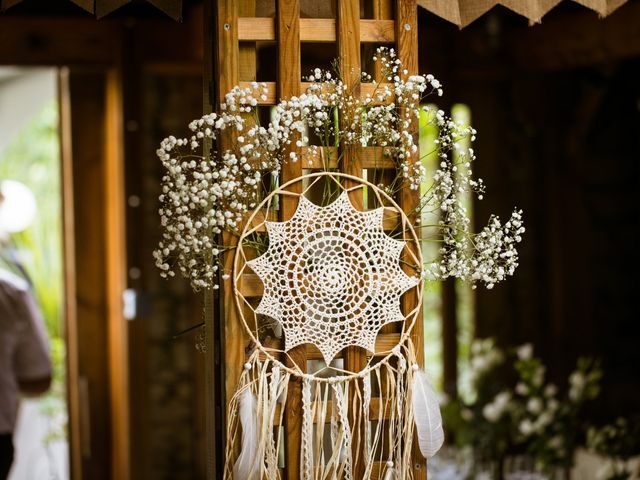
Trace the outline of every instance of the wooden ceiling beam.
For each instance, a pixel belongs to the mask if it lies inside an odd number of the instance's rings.
[[[0,16],[0,63],[18,65],[109,65],[115,63],[119,50],[118,24],[110,21],[97,22],[93,19],[39,18],[8,16]]]

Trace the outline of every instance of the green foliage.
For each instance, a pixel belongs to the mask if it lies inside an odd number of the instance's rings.
[[[444,422],[452,432],[459,447],[472,447],[476,462],[502,462],[506,456],[527,453],[533,458],[538,466],[549,471],[571,467],[575,450],[584,443],[584,435],[588,423],[583,414],[583,405],[599,395],[599,384],[602,376],[599,361],[588,358],[578,358],[576,369],[569,377],[566,390],[560,395],[558,388],[545,380],[546,368],[540,359],[533,356],[532,346],[528,344],[504,352],[497,347],[492,339],[473,341],[471,352],[470,373],[471,394],[446,404],[443,410]]]
[[[640,454],[640,419],[636,418],[630,419],[619,417],[612,423],[606,425],[599,429],[594,427],[589,429],[587,439],[587,444],[591,449],[600,454],[605,456],[627,460]]]
[[[23,130],[15,140],[0,156],[0,179],[18,180],[28,186],[34,193],[37,199],[38,211],[33,225],[25,231],[13,236],[13,240],[20,254],[33,283],[36,297],[43,314],[49,334],[54,338],[62,336],[61,315],[63,287],[61,236],[60,167],[58,133],[58,115],[56,102],[50,102]]]
[[[38,209],[34,222],[28,229],[13,236],[11,248],[15,248],[33,284],[33,289],[44,319],[50,339],[53,374],[52,388],[47,395],[40,400],[39,409],[48,420],[48,429],[43,441],[45,445],[66,438],[67,414],[65,396],[65,344],[63,336],[63,270],[61,232],[62,225],[58,128],[58,105],[53,100],[28,124],[0,156],[0,178],[20,181],[31,189],[35,195]],[[11,269],[11,264],[5,260],[3,266]]]

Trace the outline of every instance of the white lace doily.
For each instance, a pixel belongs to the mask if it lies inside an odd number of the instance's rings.
[[[346,346],[359,346],[373,352],[376,338],[381,327],[392,322],[403,322],[406,318],[401,309],[401,295],[419,284],[419,266],[411,277],[401,269],[401,259],[406,243],[402,236],[397,240],[384,233],[383,220],[385,209],[397,210],[396,218],[401,218],[400,229],[406,226],[406,217],[396,204],[363,212],[354,208],[349,198],[348,188],[343,191],[330,205],[318,206],[300,194],[295,214],[285,222],[264,222],[268,236],[268,249],[260,257],[243,262],[258,276],[263,285],[263,297],[253,312],[265,315],[278,322],[284,333],[284,352],[305,343],[314,344],[321,352],[327,365]],[[366,182],[362,181],[358,187],[360,195]],[[334,178],[345,175],[326,172]]]

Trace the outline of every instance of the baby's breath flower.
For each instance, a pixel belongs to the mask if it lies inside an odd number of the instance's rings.
[[[167,137],[156,152],[166,171],[162,183],[160,217],[163,238],[153,256],[162,276],[171,278],[176,270],[189,279],[194,288],[217,288],[221,254],[225,251],[219,240],[222,231],[237,233],[247,213],[255,208],[260,184],[265,174],[277,175],[284,164],[308,158],[308,167],[313,167],[319,145],[309,145],[310,138],[323,147],[382,147],[386,158],[395,161],[399,177],[381,187],[392,197],[403,187],[419,191],[425,183],[428,173],[418,154],[417,128],[421,110],[426,110],[439,133],[437,140],[439,166],[433,174],[433,186],[414,213],[426,209],[439,212],[438,228],[443,242],[440,257],[429,271],[436,280],[454,276],[475,283],[482,282],[489,288],[513,274],[518,264],[516,245],[521,241],[524,230],[521,211],[516,210],[505,224],[492,215],[486,227],[477,234],[472,233],[468,212],[462,198],[466,192],[475,193],[480,200],[484,192],[483,180],[474,178],[470,167],[476,156],[471,145],[477,134],[476,129],[451,120],[444,111],[422,106],[427,95],[442,95],[442,84],[432,75],[409,75],[393,48],[379,47],[373,59],[378,64],[383,82],[375,83],[370,75],[363,73],[361,80],[376,85],[373,92],[363,96],[355,95],[352,88],[330,72],[315,68],[307,78],[311,83],[301,95],[282,100],[273,108],[268,125],[246,122],[247,114],[253,114],[259,102],[267,100],[267,84],[254,82],[245,87],[236,86],[224,96],[219,112],[206,115],[189,123],[190,136],[186,138]],[[222,151],[217,145],[220,134],[225,131],[235,133],[235,139],[230,149]],[[198,154],[200,150],[211,147],[210,155]],[[307,149],[307,155],[301,155],[301,149]]]

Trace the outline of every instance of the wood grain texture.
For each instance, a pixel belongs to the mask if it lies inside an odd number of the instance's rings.
[[[337,42],[336,25],[336,20],[329,18],[302,18],[300,22],[300,42],[327,43]],[[238,19],[239,25],[239,41],[274,41],[276,37],[276,19],[266,18],[242,17]],[[395,39],[395,24],[393,20],[360,19],[359,23],[360,33],[359,32],[360,43],[393,43]]]
[[[300,158],[303,168],[310,169],[322,169],[337,168],[338,149],[335,147],[321,147],[315,148],[301,147]],[[396,164],[395,159],[385,154],[384,147],[358,147],[353,149],[354,155],[356,155],[361,164],[362,168],[367,168],[371,169],[375,168],[390,169],[395,168]]]
[[[276,28],[278,59],[277,91],[280,98],[289,98],[298,94],[300,90],[301,73],[300,44],[300,7],[299,0],[276,0]],[[299,479],[300,475],[300,455],[302,420],[302,385],[300,379],[291,377],[285,404],[286,413],[284,417],[285,435],[285,478],[289,480]],[[306,351],[303,345],[290,350],[287,360],[288,365],[297,364],[302,371],[306,371],[307,362]],[[281,179],[283,183],[298,177],[302,174],[301,162],[288,162],[282,168]],[[289,219],[294,213],[297,206],[297,198],[289,196],[282,198],[281,221]],[[298,183],[290,190],[301,192],[302,184]],[[290,151],[296,151],[295,143],[297,139],[293,137]]]
[[[212,363],[219,354],[224,372],[223,388],[220,393],[220,398],[214,400],[224,408],[225,417],[233,413],[228,411],[228,402],[235,390],[244,364],[244,350],[246,336],[236,309],[231,279],[223,280],[220,276],[220,286],[217,305],[217,319],[210,314],[205,319],[207,331],[207,348],[213,341],[213,335],[219,331],[218,352],[207,352],[207,362]],[[215,98],[214,103],[216,110],[223,96],[239,82],[238,3],[233,0],[215,0],[215,37],[214,41],[215,67]],[[223,254],[222,262],[224,271],[232,272],[234,249]],[[219,139],[219,147],[223,150],[231,147],[233,133],[225,132]],[[222,236],[223,245],[233,246],[238,239],[233,234],[224,232]],[[222,438],[222,445],[226,442],[225,427],[215,434]],[[220,477],[214,473],[208,473],[210,480]],[[216,405],[208,405],[208,408],[216,409]],[[220,469],[220,464],[214,467]],[[215,458],[210,463],[215,463]]]
[[[360,96],[361,71],[360,44],[360,4],[358,0],[344,0],[338,2],[337,21],[337,35],[340,70],[340,74],[348,89],[356,97]],[[349,408],[348,415],[352,428],[353,478],[362,478],[365,472],[363,457],[365,436],[362,423],[354,424],[359,415],[354,409],[356,405],[356,389],[350,389],[348,402]],[[356,148],[342,144],[340,148],[341,152],[341,161],[340,170],[353,176],[362,177],[362,162]],[[367,359],[364,350],[358,347],[349,347],[344,350],[344,363],[346,371],[359,372],[365,367]],[[357,210],[363,210],[363,193],[360,189],[349,193],[350,200]],[[349,119],[343,117],[339,119],[341,128],[348,128]],[[352,186],[354,182],[346,181],[346,186]],[[357,381],[360,389],[362,381]]]
[[[386,419],[390,417],[391,411],[391,405],[388,403],[383,405],[380,398],[372,398],[370,402],[369,412],[370,418],[380,419]],[[331,414],[334,402],[328,399],[327,404],[326,415],[324,420],[325,424],[329,424],[331,421]],[[273,426],[280,426],[281,422],[281,408],[279,403],[275,410],[274,421]],[[318,403],[316,402],[312,402],[312,411],[316,411],[318,415],[319,410],[315,410]],[[318,423],[318,418],[314,416],[313,423]],[[371,475],[371,479],[378,478]]]
[[[376,105],[383,104],[387,104],[393,102],[393,96],[381,102],[375,99],[376,91],[377,91],[391,85],[387,83],[376,84],[370,83],[360,83],[360,93],[362,97],[369,95],[371,96],[373,100],[372,104]],[[279,99],[277,92],[276,82],[260,82],[261,86],[263,83],[267,90],[265,95],[265,99],[257,99],[259,105],[274,105],[278,103]],[[311,85],[311,82],[300,82],[300,87],[296,96],[306,92]],[[240,83],[241,88],[251,88],[253,82],[245,81]]]
[[[123,315],[122,295],[127,286],[126,274],[125,207],[124,150],[123,132],[124,128],[121,70],[117,68],[110,68],[106,73],[105,126],[105,195],[104,200],[106,228],[106,245],[105,256],[107,291],[107,309],[110,399],[112,414],[111,423],[112,427],[111,444],[113,477],[124,480],[130,479],[130,439],[128,325]]]
[[[108,350],[107,304],[104,254],[106,247],[105,216],[104,148],[105,136],[104,113],[105,90],[104,75],[99,72],[70,72],[69,79],[69,91],[73,162],[71,175],[73,179],[73,205],[72,209],[74,224],[73,250],[64,253],[72,256],[75,267],[75,298],[71,299],[76,313],[76,333],[77,357],[69,361],[77,362],[79,414],[79,433],[81,472],[78,478],[104,480],[111,479],[111,419]],[[66,204],[65,209],[69,211],[70,206]],[[80,391],[82,385],[87,387]]]
[[[110,22],[98,22],[90,20],[9,17],[0,16],[0,60],[3,64],[30,65],[50,64],[57,65],[99,65],[114,64],[117,60],[119,43],[117,26]]]
[[[225,405],[224,393],[223,372],[220,360],[221,356],[220,342],[216,340],[214,332],[219,333],[223,330],[218,300],[212,291],[206,291],[203,300],[205,328],[205,354],[204,363],[205,387],[204,410],[206,441],[206,453],[205,466],[206,478],[210,480],[216,478],[220,468],[219,463],[222,456],[224,438],[220,438],[219,431],[223,431],[223,417],[222,412],[226,413],[226,409],[221,407]],[[216,32],[213,1],[204,2],[203,17],[203,113],[213,112],[217,93],[211,88],[217,65],[215,60],[216,56],[214,37]]]
[[[256,46],[255,42],[243,42],[239,44],[239,71],[238,75],[240,81],[255,81],[256,77]],[[255,16],[256,6],[255,0],[244,0],[239,3],[238,15],[242,17],[238,19],[239,37],[240,39],[240,22],[241,18],[251,17]]]
[[[366,351],[365,354],[368,357],[378,357],[386,355],[396,345],[397,345],[401,337],[400,333],[379,334],[375,342],[374,352],[370,352]],[[305,346],[306,350],[306,355],[308,360],[322,360],[323,358],[322,354],[318,348],[310,343]],[[281,350],[282,348],[281,341],[278,339],[271,339],[264,347],[276,350]],[[264,360],[268,358],[264,353],[260,353],[260,358]],[[249,359],[251,353],[247,351],[246,359]]]
[[[69,84],[69,70],[65,68],[60,70],[58,77],[60,120],[59,128],[60,132],[61,181],[62,199],[62,231],[64,271],[64,306],[66,357],[67,374],[66,383],[69,417],[68,426],[70,461],[69,469],[71,478],[76,479],[82,479],[82,464],[80,412],[79,373],[79,345],[76,301],[76,280],[75,247],[74,233],[75,229],[74,212],[73,161],[71,125],[71,104]]]
[[[409,75],[414,75],[418,73],[418,29],[417,6],[416,0],[396,0],[396,49],[398,56]],[[411,335],[415,348],[418,365],[424,367],[424,353],[423,342],[424,330],[422,313],[420,312],[416,319]],[[426,480],[426,462],[420,452],[416,435],[414,438],[412,467],[415,480]],[[419,200],[419,192],[404,185],[400,192],[400,205],[405,212],[414,212]],[[412,289],[402,297],[403,308],[405,312],[411,311],[419,301],[416,290]],[[414,143],[419,146],[417,119],[414,119],[411,130],[415,132]],[[420,158],[419,150],[413,154],[411,161],[418,162]],[[408,214],[410,220],[415,223],[415,215]]]
[[[395,26],[395,21],[393,19],[393,0],[373,0],[373,18],[377,20],[388,20],[392,21]],[[383,78],[380,62],[376,62],[373,74],[374,78],[377,82],[381,82]],[[395,27],[394,32],[395,34]]]

